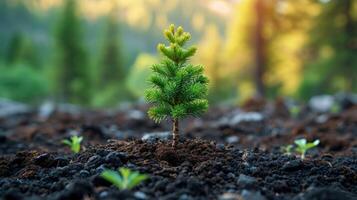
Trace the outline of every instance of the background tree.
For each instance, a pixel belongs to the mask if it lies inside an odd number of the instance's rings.
[[[195,62],[202,63],[205,67],[205,73],[210,81],[208,98],[210,103],[228,102],[235,98],[234,94],[235,88],[232,83],[232,79],[231,75],[224,70],[222,58],[223,40],[220,35],[218,27],[213,24],[209,24],[205,29],[205,33],[199,45],[200,50],[192,61]]]
[[[153,119],[157,122],[170,117],[173,123],[173,147],[179,142],[179,119],[190,115],[197,116],[206,111],[208,107],[208,102],[206,98],[207,94],[207,88],[208,80],[203,74],[204,70],[203,66],[198,65],[186,64],[187,60],[195,54],[197,48],[193,47],[184,48],[184,45],[191,37],[189,33],[185,32],[182,27],[178,27],[175,31],[175,25],[170,25],[169,29],[164,31],[164,34],[170,45],[159,44],[158,49],[164,56],[163,61],[159,64],[152,66],[152,71],[154,72],[148,80],[152,84],[152,88],[146,91],[146,97],[147,101],[155,105],[148,110],[149,117]]]
[[[306,63],[304,72],[305,76],[300,88],[300,96],[307,98],[312,95],[318,93],[328,93],[340,91],[346,91],[353,92],[357,91],[357,85],[356,81],[357,73],[357,15],[354,14],[357,12],[357,2],[352,0],[343,0],[337,1],[317,2],[321,8],[321,12],[315,19],[310,34],[311,35],[309,44],[306,50],[309,54],[307,58],[308,62]]]
[[[105,30],[104,32],[103,43],[99,64],[97,68],[98,72],[96,91],[96,95],[94,99],[94,105],[99,106],[104,106],[113,105],[123,100],[126,100],[131,97],[131,96],[126,86],[126,69],[124,66],[124,58],[122,54],[122,49],[124,49],[120,40],[120,34],[118,18],[118,7],[116,1],[113,1],[111,10],[109,14],[106,19]]]
[[[122,60],[123,58],[121,52],[121,43],[119,37],[120,35],[118,19],[118,10],[114,3],[112,10],[107,17],[106,24],[106,28],[105,32],[104,37],[102,56],[99,67],[100,71],[100,79],[99,83],[101,87],[105,87],[111,84],[122,84],[125,78],[124,73],[125,75],[125,69],[124,64]]]
[[[243,98],[254,95],[258,97],[264,97],[266,90],[266,74],[271,63],[271,58],[269,55],[269,49],[272,42],[271,40],[273,36],[274,16],[272,10],[275,6],[277,0],[253,0],[251,1],[243,1],[239,3],[235,9],[235,14],[233,17],[232,21],[228,27],[226,51],[224,61],[225,59],[228,66],[234,66],[240,95]]]
[[[56,43],[57,49],[56,54],[57,58],[56,71],[56,87],[57,91],[60,96],[60,99],[73,103],[88,104],[90,99],[90,89],[89,64],[87,60],[87,56],[82,41],[84,37],[82,33],[80,18],[78,16],[77,4],[75,0],[65,0],[63,11],[57,26],[56,39]]]
[[[27,64],[33,67],[38,67],[37,65],[39,64],[36,53],[36,51],[30,39],[26,37],[20,32],[16,32],[12,37],[8,45],[8,46],[5,59],[7,65],[15,64],[20,62],[26,64]]]

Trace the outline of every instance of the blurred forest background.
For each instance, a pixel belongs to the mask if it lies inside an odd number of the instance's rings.
[[[0,0],[0,97],[33,104],[38,104],[46,100],[70,103],[93,107],[108,107],[123,102],[140,100],[147,85],[145,80],[150,72],[150,65],[159,61],[160,57],[156,51],[156,44],[163,41],[162,30],[172,23],[182,26],[192,34],[192,44],[197,44],[198,52],[191,62],[195,64],[203,64],[210,79],[210,103],[235,103],[252,96],[275,98],[279,96],[288,96],[299,99],[305,99],[313,95],[343,91],[348,92],[357,92],[357,1],[353,0],[191,0]]]

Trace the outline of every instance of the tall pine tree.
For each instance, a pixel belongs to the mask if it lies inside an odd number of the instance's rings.
[[[171,118],[173,123],[173,147],[179,142],[179,119],[183,118],[190,115],[194,116],[198,116],[207,110],[208,106],[207,95],[207,88],[208,80],[203,74],[204,70],[203,66],[189,64],[187,63],[188,59],[194,55],[196,51],[196,47],[191,47],[185,48],[184,46],[191,37],[189,33],[184,31],[182,27],[175,29],[175,25],[170,25],[169,29],[164,31],[165,36],[170,45],[159,44],[158,49],[164,57],[161,63],[152,66],[153,73],[149,78],[152,88],[148,89],[145,96],[147,101],[155,105],[148,110],[149,117],[158,122],[167,118]]]
[[[105,87],[111,84],[118,84],[122,85],[124,81],[124,65],[122,61],[121,48],[121,44],[119,38],[120,35],[118,19],[117,18],[117,6],[114,5],[112,10],[107,18],[105,35],[104,37],[102,57],[100,61],[100,67],[99,65],[100,73],[100,77],[99,84],[101,87]]]
[[[90,99],[90,90],[89,69],[86,51],[82,42],[83,38],[83,35],[81,27],[81,20],[78,15],[77,4],[75,0],[65,0],[62,14],[57,26],[56,39],[57,52],[56,53],[57,58],[56,83],[56,88],[61,100],[72,103],[83,104],[88,104]]]

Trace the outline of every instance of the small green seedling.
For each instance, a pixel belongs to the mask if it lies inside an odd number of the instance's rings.
[[[294,118],[297,118],[299,115],[301,111],[301,108],[298,106],[294,106],[290,107],[289,111],[291,116]]]
[[[304,139],[299,139],[294,141],[297,146],[295,150],[296,151],[301,154],[301,159],[304,159],[305,157],[306,152],[310,149],[315,147],[321,142],[318,140],[316,140],[313,142],[308,143],[306,139],[302,138]]]
[[[341,110],[341,106],[336,102],[331,106],[330,111],[331,113],[335,114],[340,112]]]
[[[144,174],[141,174],[138,172],[131,171],[130,169],[121,167],[117,170],[121,173],[119,173],[116,171],[110,170],[106,170],[101,173],[101,177],[110,182],[114,185],[121,190],[129,190],[138,185],[143,181],[149,178],[148,177],[148,176]]]
[[[285,145],[287,146],[282,146],[281,148],[281,152],[285,154],[286,155],[291,155],[292,154],[293,146],[294,145]]]
[[[68,139],[62,140],[62,143],[67,145],[71,147],[72,152],[77,153],[79,152],[81,147],[80,145],[83,139],[83,137],[79,136],[72,136],[69,141]]]

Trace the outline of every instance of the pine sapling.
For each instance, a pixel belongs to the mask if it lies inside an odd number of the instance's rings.
[[[164,44],[159,44],[157,48],[158,50],[163,56],[161,63],[153,65],[151,68],[153,72],[149,79],[151,86],[151,88],[146,91],[145,97],[148,102],[154,105],[150,108],[148,112],[150,118],[152,118],[155,122],[159,122],[165,119],[170,118],[173,124],[172,137],[173,135],[173,141],[172,145],[175,146],[179,140],[179,119],[189,116],[198,116],[207,110],[208,106],[207,95],[208,86],[208,81],[207,77],[203,75],[204,69],[202,65],[193,65],[186,62],[196,53],[196,47],[185,47],[185,44],[189,41],[191,37],[189,33],[184,31],[180,25],[177,30],[173,24],[168,29],[163,31],[166,39],[170,44],[167,46]]]

